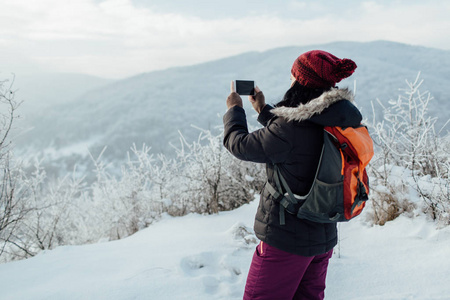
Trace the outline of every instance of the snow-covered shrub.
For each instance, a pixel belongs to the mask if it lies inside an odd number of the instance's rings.
[[[262,186],[265,179],[262,170],[262,166],[241,161],[234,158],[222,145],[223,135],[213,135],[209,130],[201,130],[198,140],[190,143],[181,136],[181,144],[177,150],[177,160],[180,164],[177,168],[176,180],[178,187],[170,192],[170,200],[173,204],[171,213],[179,215],[188,212],[192,212],[212,214],[221,211],[234,209],[252,200],[255,194]]]
[[[428,105],[432,98],[429,92],[422,93],[418,90],[422,82],[418,76],[413,83],[407,81],[407,87],[397,99],[389,102],[390,106],[383,106],[383,120],[379,121],[374,117],[371,130],[374,141],[377,146],[371,168],[373,194],[374,218],[376,223],[383,223],[392,219],[405,211],[412,211],[413,207],[421,208],[434,219],[449,225],[450,202],[449,197],[449,155],[450,149],[448,141],[449,137],[442,131],[436,132],[435,124],[437,119],[428,115]],[[398,180],[398,167],[403,170],[402,180]],[[420,202],[414,201],[414,192],[420,198]]]
[[[161,215],[162,209],[161,201],[158,201],[158,195],[153,195],[151,190],[153,165],[155,161],[149,152],[150,147],[143,145],[142,150],[138,150],[135,145],[131,148],[132,156],[128,154],[128,162],[121,167],[121,173],[119,177],[113,176],[107,171],[107,167],[101,160],[101,154],[95,161],[97,179],[93,184],[91,188],[92,194],[92,203],[93,217],[90,221],[95,220],[96,236],[100,238],[119,239],[130,235],[148,226],[156,220]]]
[[[128,156],[128,161],[121,166],[119,174],[102,161],[102,153],[94,160],[96,180],[89,186],[76,171],[62,178],[49,178],[40,160],[36,160],[33,168],[17,168],[14,177],[14,195],[10,192],[12,201],[20,201],[22,214],[15,224],[1,232],[3,241],[7,241],[2,248],[2,261],[31,257],[43,250],[52,249],[58,246],[91,243],[104,239],[111,240],[126,237],[152,224],[165,212],[175,216],[184,215],[188,213],[215,213],[236,208],[254,199],[254,193],[260,189],[265,180],[262,166],[240,161],[231,156],[222,145],[222,135],[215,136],[208,131],[203,131],[197,141],[189,143],[183,139],[175,160],[160,154],[155,156],[149,153],[150,148],[144,145],[140,150],[133,146]],[[7,184],[2,184],[2,193],[13,184],[3,177]]]
[[[375,224],[384,225],[387,221],[391,221],[401,214],[414,212],[415,204],[411,201],[410,188],[408,183],[405,179],[409,177],[411,173],[407,169],[393,165],[384,165],[374,169],[370,169],[374,179],[371,183],[371,200],[372,208],[371,212],[372,218]]]
[[[121,167],[120,176],[113,176],[100,158],[95,160],[97,179],[92,186],[92,195],[93,217],[89,220],[96,220],[97,226],[95,236],[111,239],[119,239],[132,234],[156,221],[165,212],[173,216],[179,216],[191,213],[203,213],[210,214],[233,209],[251,201],[254,197],[254,193],[260,189],[265,180],[262,165],[258,165],[240,161],[231,156],[222,145],[222,135],[214,135],[209,131],[202,129],[198,139],[190,143],[180,136],[181,144],[176,150],[177,157],[172,159],[160,154],[155,156],[149,153],[151,148],[144,146],[140,150],[133,146],[128,156],[128,162]]]
[[[9,259],[18,259],[33,256],[42,250],[52,249],[59,245],[79,244],[86,243],[86,235],[80,233],[84,223],[83,219],[84,215],[82,209],[79,208],[80,200],[86,197],[86,186],[83,181],[83,178],[68,175],[63,178],[54,179],[54,180],[48,178],[44,169],[40,165],[38,160],[35,165],[35,169],[30,175],[22,171],[18,176],[16,196],[21,202],[27,213],[17,224],[9,239],[9,245],[5,248]]]

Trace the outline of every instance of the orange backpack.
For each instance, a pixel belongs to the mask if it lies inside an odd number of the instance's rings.
[[[324,127],[324,143],[314,181],[308,194],[301,196],[293,194],[279,170],[278,166],[274,164],[274,180],[276,184],[276,189],[267,181],[266,186],[268,191],[280,204],[280,224],[285,224],[285,210],[299,218],[321,223],[328,223],[348,221],[361,213],[368,199],[369,189],[369,180],[366,171],[366,167],[374,154],[372,140],[366,127],[362,125],[358,127]]]

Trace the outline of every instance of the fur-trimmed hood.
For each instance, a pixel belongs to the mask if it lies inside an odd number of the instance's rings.
[[[272,113],[277,116],[286,119],[286,121],[302,121],[310,119],[314,116],[321,114],[332,105],[340,101],[348,102],[343,105],[344,106],[349,104],[356,109],[352,103],[354,99],[353,93],[347,88],[343,89],[333,88],[332,89],[324,93],[320,96],[312,100],[305,104],[301,104],[296,107],[277,107],[271,110]],[[339,112],[343,113],[349,113],[344,110]]]

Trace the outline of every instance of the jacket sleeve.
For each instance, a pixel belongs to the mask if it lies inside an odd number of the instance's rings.
[[[267,104],[266,104],[263,109],[258,116],[258,117],[257,121],[266,128],[268,121],[274,117],[274,114],[270,112],[273,108],[273,107]]]
[[[223,118],[224,126],[224,146],[236,157],[242,160],[263,163],[279,163],[285,161],[292,148],[292,144],[288,138],[286,133],[277,122],[271,122],[268,126],[255,131],[251,133],[248,132],[246,117],[243,107],[234,106],[227,111]]]

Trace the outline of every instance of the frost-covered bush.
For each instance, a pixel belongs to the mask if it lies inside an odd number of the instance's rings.
[[[144,146],[139,149],[133,146],[128,154],[128,161],[120,166],[120,173],[102,160],[102,153],[94,160],[96,180],[89,186],[76,170],[71,174],[61,178],[49,178],[37,159],[31,171],[22,171],[29,168],[19,169],[15,177],[17,184],[15,195],[20,201],[27,213],[10,229],[8,242],[3,249],[3,260],[19,259],[33,256],[43,250],[52,249],[57,246],[90,243],[105,240],[121,239],[149,226],[160,218],[163,213],[179,216],[191,213],[211,214],[236,208],[252,200],[265,181],[262,165],[253,164],[240,161],[231,156],[222,145],[222,135],[214,135],[209,131],[202,131],[197,141],[190,143],[182,138],[180,147],[176,148],[177,158],[168,158],[162,154],[156,155],[150,154],[150,147]]]
[[[416,208],[422,209],[434,219],[449,225],[450,200],[449,195],[449,166],[450,158],[449,135],[444,133],[442,128],[438,133],[435,127],[437,119],[428,115],[428,105],[432,98],[429,92],[421,93],[419,89],[422,83],[418,76],[414,82],[407,82],[407,87],[397,100],[391,100],[388,106],[383,106],[383,118],[380,122],[374,118],[371,130],[376,147],[375,156],[371,164],[373,212],[375,222],[380,224],[393,219],[403,212],[411,212]],[[399,171],[403,174],[398,177]]]
[[[177,161],[180,163],[177,182],[180,188],[172,194],[171,200],[175,207],[179,207],[183,211],[212,214],[221,211],[234,209],[252,200],[255,192],[259,190],[262,186],[264,179],[261,174],[262,166],[240,161],[234,158],[222,145],[223,136],[219,135],[215,136],[209,131],[202,130],[197,141],[190,143],[181,138],[181,146],[177,150]]]
[[[371,197],[370,197],[373,208],[371,211],[372,218],[375,224],[384,225],[387,221],[391,221],[401,214],[412,214],[416,206],[411,199],[410,183],[406,180],[410,177],[410,171],[404,168],[393,165],[383,165],[376,170],[372,168],[371,172],[373,175],[371,185]]]
[[[94,235],[98,238],[120,239],[136,232],[148,226],[161,216],[162,208],[158,195],[153,195],[152,182],[153,176],[153,172],[155,161],[149,152],[150,148],[144,145],[142,150],[138,150],[134,145],[131,149],[133,156],[129,155],[128,162],[121,166],[121,174],[117,177],[112,175],[107,171],[107,167],[101,160],[101,154],[95,162],[97,179],[91,186],[92,196],[91,202],[92,216],[91,221],[94,221],[95,231]]]
[[[198,138],[193,143],[187,142],[181,135],[179,147],[175,147],[177,156],[171,159],[161,154],[155,156],[150,153],[150,148],[144,145],[141,150],[133,146],[128,156],[128,162],[122,166],[120,176],[113,176],[99,158],[95,160],[97,179],[92,186],[92,202],[95,219],[99,225],[96,235],[106,237],[110,239],[118,239],[134,233],[158,220],[162,213],[167,213],[173,216],[179,216],[191,213],[201,213],[210,214],[233,209],[251,201],[254,197],[254,193],[260,189],[265,179],[262,170],[262,166],[240,161],[231,156],[222,145],[222,135],[214,135],[210,131],[202,130]]]
[[[119,239],[130,235],[148,226],[159,219],[163,213],[179,216],[191,213],[201,213],[210,214],[225,210],[231,210],[251,201],[265,180],[262,170],[262,166],[240,161],[231,156],[222,145],[222,135],[214,135],[209,131],[202,130],[197,141],[190,143],[181,137],[180,147],[176,149],[177,157],[171,159],[161,154],[157,155],[150,154],[150,148],[145,145],[140,149],[133,146],[128,154],[128,161],[120,166],[120,172],[106,164],[102,159],[103,152],[94,160],[96,180],[89,186],[77,171],[62,178],[49,178],[38,159],[32,168],[18,168],[14,176],[14,182],[7,178],[2,177],[6,184],[2,184],[2,210],[4,194],[10,195],[10,200],[19,203],[22,213],[15,223],[6,230],[4,225],[11,217],[0,219],[1,238],[4,242],[2,248],[3,260],[19,259],[33,256],[42,250],[52,249],[56,246],[91,243],[104,239],[108,240]],[[10,190],[10,186],[14,186],[14,194]]]
[[[40,166],[40,162],[36,161],[33,171],[29,174],[18,168],[15,174],[16,183],[14,196],[17,202],[20,202],[22,211],[26,212],[14,226],[14,230],[10,231],[8,239],[4,246],[3,260],[11,260],[25,258],[33,256],[42,250],[52,249],[60,245],[81,244],[88,242],[85,223],[84,202],[88,196],[86,185],[81,178],[74,176],[75,172],[64,177],[55,179],[48,178],[44,169]]]

